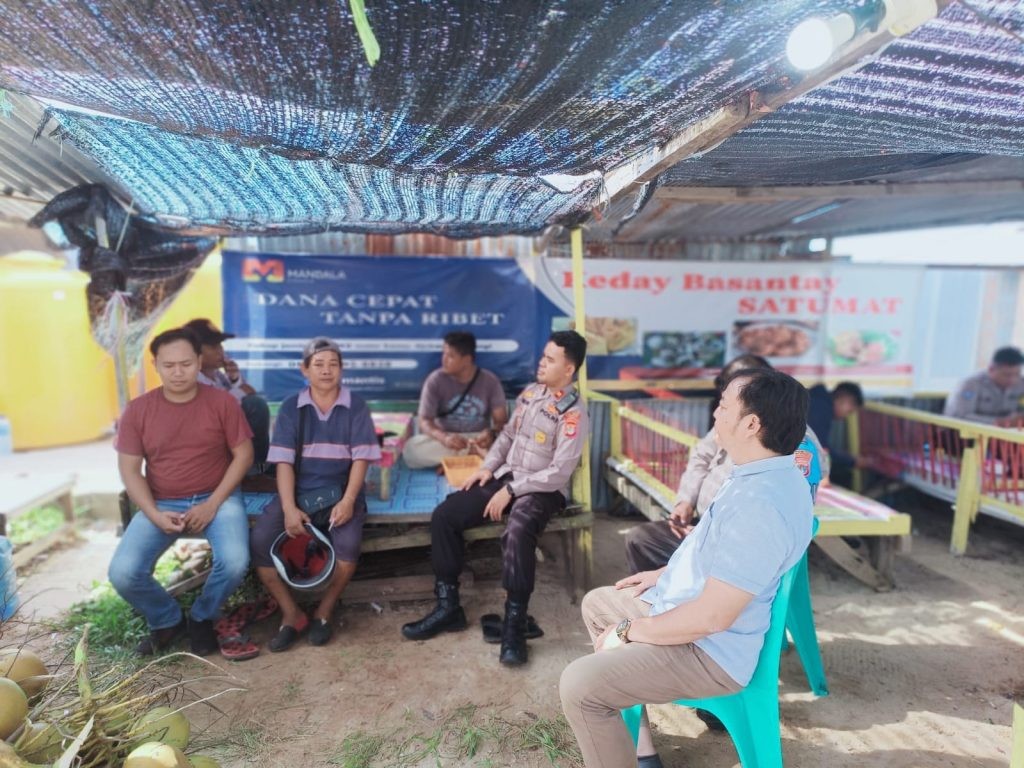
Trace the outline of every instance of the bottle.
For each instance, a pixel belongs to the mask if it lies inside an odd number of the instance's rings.
[[[924,442],[922,447],[922,451],[925,462],[930,459],[930,442]]]
[[[10,421],[6,416],[0,415],[0,455],[9,454],[13,452],[13,441]]]

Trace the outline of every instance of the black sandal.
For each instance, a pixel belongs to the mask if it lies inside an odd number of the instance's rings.
[[[309,626],[308,618],[303,624],[298,627],[294,627],[287,625],[281,625],[275,635],[268,644],[269,650],[274,653],[287,651],[296,641],[299,637]]]
[[[323,646],[329,642],[333,633],[331,625],[328,621],[320,618],[314,618],[309,633],[308,640],[311,646]]]

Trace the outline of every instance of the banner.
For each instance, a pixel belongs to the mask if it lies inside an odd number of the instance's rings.
[[[336,339],[344,353],[344,384],[368,398],[417,398],[426,374],[439,367],[442,338],[450,330],[469,330],[477,336],[479,364],[497,374],[511,395],[533,380],[539,351],[548,335],[554,308],[540,295],[514,260],[502,259],[421,257],[304,256],[223,252],[224,328],[238,336],[224,344],[229,356],[236,360],[250,383],[271,400],[280,400],[299,390],[304,382],[298,369],[302,347],[312,336],[323,335]]]
[[[874,389],[903,389],[913,387],[911,336],[924,268],[884,267],[820,263],[754,263],[586,260],[584,272],[590,376],[594,379],[711,377],[727,361],[743,353],[760,354],[779,369],[801,377],[856,380]],[[569,259],[548,259],[529,273],[538,288],[563,313],[553,321],[556,328],[569,325],[572,312],[572,271]]]

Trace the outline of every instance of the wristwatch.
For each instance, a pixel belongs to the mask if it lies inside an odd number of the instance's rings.
[[[620,642],[624,644],[630,642],[628,638],[628,633],[631,626],[631,619],[626,618],[619,622],[615,629],[615,632]]]
[[[513,489],[510,480],[510,482],[505,484],[505,488],[509,494],[510,500],[513,500],[517,497]]]

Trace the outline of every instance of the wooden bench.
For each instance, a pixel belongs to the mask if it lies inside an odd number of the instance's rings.
[[[72,533],[74,529],[74,518],[73,489],[76,479],[73,474],[54,475],[0,475],[0,488],[4,489],[0,497],[0,535],[7,535],[7,522],[24,513],[55,502],[63,511],[64,521],[60,528],[18,549],[13,556],[14,568],[22,567]]]
[[[570,599],[577,603],[590,587],[592,578],[592,537],[593,513],[571,505],[561,514],[553,517],[546,527],[544,537],[551,533],[559,538],[565,584]],[[403,515],[377,515],[370,513],[367,518],[361,552],[366,553],[387,551],[426,546],[430,545],[429,512]],[[504,523],[490,523],[467,531],[463,534],[467,542],[499,538],[504,530]],[[128,498],[127,493],[122,491],[119,500],[122,528],[126,528],[137,509]],[[178,594],[203,584],[207,574],[203,572],[179,583],[171,590],[172,594]]]
[[[569,597],[574,603],[579,601],[592,584],[592,537],[593,513],[571,505],[562,513],[551,518],[542,536],[557,535],[563,564],[563,578]],[[429,526],[430,515],[397,515],[377,516],[370,514],[367,520],[361,552],[377,552],[429,546],[431,540]],[[492,523],[469,529],[463,533],[466,542],[500,538],[506,528],[503,523]]]

